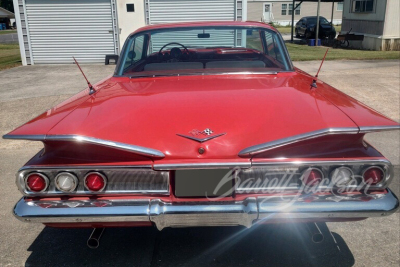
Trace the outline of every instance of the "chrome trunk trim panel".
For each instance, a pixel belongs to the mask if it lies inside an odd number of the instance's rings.
[[[249,156],[267,151],[273,149],[295,143],[328,135],[335,134],[359,134],[359,127],[348,127],[346,128],[329,128],[305,133],[289,137],[276,140],[253,146],[246,148],[239,152],[239,156]]]
[[[66,141],[81,142],[86,143],[108,147],[124,151],[133,152],[140,155],[161,158],[166,156],[160,151],[155,149],[138,146],[107,140],[84,136],[78,135],[4,135],[3,139],[32,140],[30,141]]]
[[[244,168],[250,168],[251,166],[251,162],[249,161],[247,162],[221,162],[199,163],[185,163],[179,164],[181,163],[173,164],[154,164],[153,166],[154,170],[168,170],[187,169],[209,169],[226,168],[228,169],[237,167]]]
[[[168,203],[159,199],[123,200],[95,200],[75,201],[71,200],[59,201],[26,201],[22,199],[17,203],[14,209],[14,215],[20,220],[26,222],[51,223],[109,222],[136,222],[149,221],[154,222],[159,230],[168,227],[215,226],[226,226],[241,225],[249,227],[259,220],[294,218],[310,219],[319,218],[361,218],[387,216],[399,210],[399,200],[389,189],[387,194],[365,195],[359,195],[341,198],[333,195],[319,197],[315,196],[311,202],[309,194],[297,198],[289,197],[249,197],[242,201],[230,201],[222,202],[215,201]]]

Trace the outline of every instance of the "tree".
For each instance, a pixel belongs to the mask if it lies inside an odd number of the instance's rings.
[[[9,11],[14,13],[13,1],[11,0],[0,0],[0,7],[1,7]]]

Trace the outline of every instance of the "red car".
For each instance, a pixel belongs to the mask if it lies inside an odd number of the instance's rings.
[[[369,217],[390,215],[399,208],[398,198],[387,188],[393,177],[393,167],[387,159],[363,138],[367,133],[400,129],[399,124],[301,70],[294,68],[280,34],[269,25],[253,22],[198,22],[146,26],[131,34],[125,42],[114,75],[83,91],[9,133],[2,138],[41,141],[45,147],[17,172],[17,185],[24,197],[14,207],[14,215],[23,222],[40,223],[54,227],[92,227],[96,229],[88,243],[92,247],[96,247],[104,227],[156,226],[160,230],[166,227],[219,226],[240,225],[250,227],[255,224],[292,222],[307,223],[316,241],[321,240],[321,235],[314,222],[362,220]]]

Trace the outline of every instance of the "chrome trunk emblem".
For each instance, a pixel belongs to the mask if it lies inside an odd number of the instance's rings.
[[[226,134],[227,133],[218,134],[213,136],[209,136],[214,132],[211,129],[207,128],[206,129],[202,131],[195,129],[194,129],[189,132],[192,136],[177,134],[179,136],[192,140],[196,141],[201,143],[218,137]],[[199,138],[199,136],[203,136],[208,136],[204,138]]]

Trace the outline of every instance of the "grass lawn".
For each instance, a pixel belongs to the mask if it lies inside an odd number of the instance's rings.
[[[21,61],[20,54],[19,45],[17,44],[0,44],[0,70],[2,70],[15,67],[21,65]]]
[[[0,35],[4,34],[17,33],[17,30],[1,30],[0,33]]]
[[[334,49],[330,48],[326,58],[328,60],[340,60],[344,59],[351,60],[355,60],[390,59],[400,59],[400,51],[370,51],[362,50],[340,49]],[[290,43],[286,43],[290,56],[293,61],[321,60],[326,52],[327,47],[312,47],[305,45],[294,44]]]

